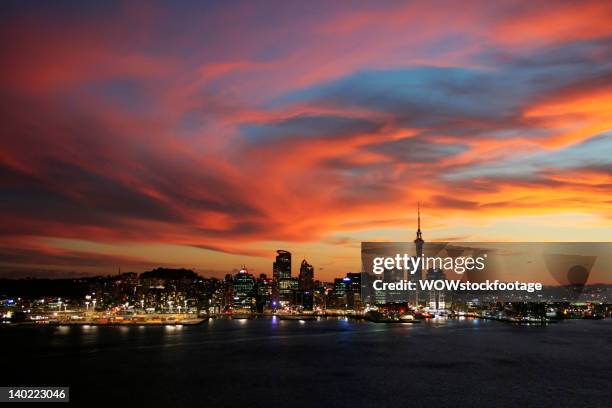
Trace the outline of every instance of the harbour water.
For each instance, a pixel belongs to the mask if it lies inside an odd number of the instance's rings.
[[[2,386],[70,385],[72,403],[78,407],[101,403],[138,406],[267,407],[304,407],[493,406],[610,407],[612,403],[612,321],[569,321],[547,326],[517,326],[493,321],[436,319],[417,325],[390,325],[343,319],[325,319],[314,321],[283,321],[272,317],[247,320],[214,319],[197,326],[136,327],[0,327],[2,347]]]

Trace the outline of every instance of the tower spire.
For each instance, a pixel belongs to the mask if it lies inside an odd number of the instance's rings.
[[[418,220],[418,226],[416,234],[416,239],[418,240],[422,240],[422,236],[420,218],[420,202],[417,202]]]
[[[422,237],[420,218],[420,202],[417,202],[417,219],[418,221],[416,234],[416,238],[414,241],[416,252],[416,257],[418,258],[423,256],[424,241]],[[422,280],[423,271],[422,265],[419,264],[416,271],[412,272],[411,279],[418,280]],[[414,292],[415,297],[414,298],[415,304],[418,305],[419,304],[418,297],[418,290]]]

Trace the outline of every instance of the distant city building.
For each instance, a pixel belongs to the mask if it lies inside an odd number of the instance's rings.
[[[273,265],[273,277],[275,288],[275,301],[277,297],[280,302],[287,303],[292,301],[294,297],[294,292],[297,288],[291,276],[291,253],[285,250],[277,250],[277,255]]]
[[[316,280],[315,282],[314,297],[313,301],[314,303],[313,307],[325,309],[326,305],[327,289],[326,285],[323,281]]]
[[[333,307],[338,308],[345,308],[347,305],[347,288],[350,283],[350,279],[346,277],[342,278],[338,278],[334,279],[333,292],[331,301]]]
[[[248,273],[247,268],[242,268],[233,278],[233,309],[251,310],[255,308],[255,280],[252,274]]]
[[[304,259],[301,264],[300,268],[299,277],[299,289],[303,291],[310,291],[314,290],[314,267],[311,265]]]
[[[385,269],[383,275],[383,282],[394,283],[399,282],[404,279],[404,270],[395,268],[390,269]],[[403,290],[397,289],[393,290],[389,289],[384,291],[385,302],[401,302],[406,300],[406,294]]]
[[[256,308],[258,313],[263,313],[267,309],[274,309],[275,306],[273,298],[273,279],[269,279],[265,274],[261,274],[257,281],[256,300]]]
[[[362,273],[347,273],[346,277],[350,280],[346,281],[346,288],[347,306],[349,309],[356,310],[361,308],[362,302],[361,293],[362,277]]]
[[[222,305],[221,304],[222,310],[227,310],[232,308],[233,302],[233,276],[230,274],[226,274],[223,283],[223,293],[224,293]]]
[[[433,289],[429,291],[429,306],[432,311],[441,311],[446,309],[446,295],[444,290],[437,290]],[[438,268],[431,268],[427,270],[426,279],[434,281],[437,280],[446,280],[445,274],[443,270]]]
[[[304,259],[301,264],[298,280],[297,304],[302,306],[306,310],[312,310],[314,306],[314,291],[315,287],[314,276],[314,267],[311,265]]]
[[[277,255],[275,260],[273,263],[273,279],[276,281],[280,281],[280,279],[286,279],[291,277],[291,253],[285,250],[277,250]]]

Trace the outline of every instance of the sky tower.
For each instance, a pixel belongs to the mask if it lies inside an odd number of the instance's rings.
[[[420,258],[423,254],[423,249],[424,241],[422,238],[421,226],[420,221],[420,202],[417,203],[418,219],[418,225],[416,233],[416,238],[414,241],[416,249],[416,256]],[[418,280],[422,279],[422,269],[419,263],[419,268],[416,272],[414,276]]]

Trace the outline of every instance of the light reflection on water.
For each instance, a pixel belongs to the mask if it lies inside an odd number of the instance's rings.
[[[507,327],[507,324],[476,319],[457,319],[437,318],[416,323],[390,324],[376,323],[344,317],[319,318],[315,320],[281,320],[277,315],[250,319],[234,319],[222,318],[210,319],[197,326],[174,325],[154,326],[141,325],[125,326],[101,326],[93,325],[71,326],[56,326],[49,332],[58,337],[82,337],[83,342],[95,342],[100,338],[114,337],[123,338],[127,336],[131,339],[151,339],[160,336],[167,339],[204,337],[206,341],[218,340],[237,335],[247,338],[254,335],[259,336],[323,336],[336,333],[350,335],[354,333],[364,334],[369,333],[374,334],[384,332],[423,333],[424,329],[461,327],[473,330],[478,330],[493,326]]]

